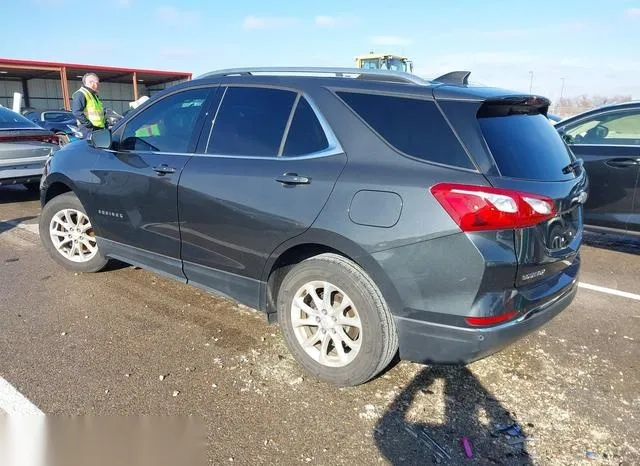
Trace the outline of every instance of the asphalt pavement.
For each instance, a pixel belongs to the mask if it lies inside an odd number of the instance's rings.
[[[200,428],[207,459],[211,464],[459,464],[467,461],[462,440],[467,438],[475,464],[640,464],[640,346],[640,242],[589,234],[583,255],[582,287],[573,304],[545,327],[498,354],[464,367],[430,367],[405,362],[395,363],[384,375],[361,387],[339,389],[310,378],[289,356],[277,326],[268,325],[260,313],[127,264],[115,264],[110,270],[96,274],[74,274],[61,269],[49,259],[38,240],[38,198],[19,187],[0,189],[0,411],[10,411],[17,398],[31,405],[28,410],[63,416],[126,416],[123,424],[148,415],[187,424],[191,418]],[[181,427],[157,445],[184,441]],[[509,435],[496,429],[516,423],[523,432]],[[15,391],[3,397],[3,384]]]

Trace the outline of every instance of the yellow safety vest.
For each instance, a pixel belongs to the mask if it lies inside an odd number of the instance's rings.
[[[84,113],[93,126],[100,128],[105,128],[106,124],[106,120],[103,105],[99,97],[84,87],[82,87],[77,91],[83,93],[86,99],[86,103]]]
[[[155,136],[160,136],[161,134],[159,126],[156,122],[153,124],[144,126],[135,131],[135,137],[141,138]]]

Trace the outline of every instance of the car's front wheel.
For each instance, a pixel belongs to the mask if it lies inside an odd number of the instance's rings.
[[[53,260],[70,270],[81,272],[96,272],[101,270],[108,264],[108,259],[103,256],[99,250],[96,237],[90,220],[84,208],[77,197],[72,193],[64,193],[50,200],[44,207],[40,216],[39,227],[41,241]]]
[[[337,254],[323,254],[304,261],[294,267],[285,277],[278,293],[278,318],[288,347],[294,357],[303,367],[317,378],[341,386],[351,386],[363,383],[371,379],[388,365],[397,351],[398,341],[394,321],[378,288],[362,268],[353,262]]]

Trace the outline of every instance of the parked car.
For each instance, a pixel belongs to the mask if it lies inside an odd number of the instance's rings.
[[[590,191],[589,198],[585,206],[585,223],[587,228],[599,231],[640,235],[640,101],[620,104],[608,105],[568,118],[555,126],[577,157],[583,159],[590,183]]]
[[[67,125],[78,125],[77,120],[71,112],[64,110],[32,110],[22,114],[27,118],[42,127],[56,133],[66,133],[68,129]]]
[[[7,108],[0,107],[0,185],[22,184],[31,190],[38,191],[44,165],[49,156],[59,148],[57,138],[49,131],[44,129],[17,113]]]
[[[112,129],[95,132],[90,142],[83,141],[63,147],[46,165],[41,194],[40,232],[44,246],[55,261],[73,271],[94,272],[103,269],[112,258],[141,266],[264,311],[271,322],[278,321],[289,349],[300,364],[316,377],[340,385],[359,385],[382,371],[395,356],[422,363],[466,363],[488,356],[544,324],[568,306],[576,295],[582,233],[582,204],[587,188],[586,174],[546,118],[548,99],[471,86],[457,74],[430,83],[410,74],[389,71],[320,69],[292,70],[273,68],[215,72],[160,92]]]

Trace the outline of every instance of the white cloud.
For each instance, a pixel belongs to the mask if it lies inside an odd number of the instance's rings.
[[[163,6],[156,9],[156,18],[161,21],[175,24],[188,25],[196,23],[199,21],[200,17],[199,13],[195,11],[184,10],[180,10],[172,6]]]
[[[626,10],[625,11],[625,16],[629,18],[640,18],[640,8],[630,8]]]
[[[394,36],[375,36],[371,38],[371,43],[376,45],[391,46],[395,46],[410,45],[412,42],[412,40],[404,37]]]
[[[248,30],[263,29],[272,29],[285,28],[297,25],[300,21],[296,18],[290,17],[270,17],[248,16],[243,20],[243,28]]]
[[[315,17],[315,24],[320,27],[329,28],[345,27],[354,23],[356,21],[352,18],[341,16],[331,16],[321,15]]]
[[[121,6],[130,6],[131,4],[131,0],[118,0],[118,4]]]

